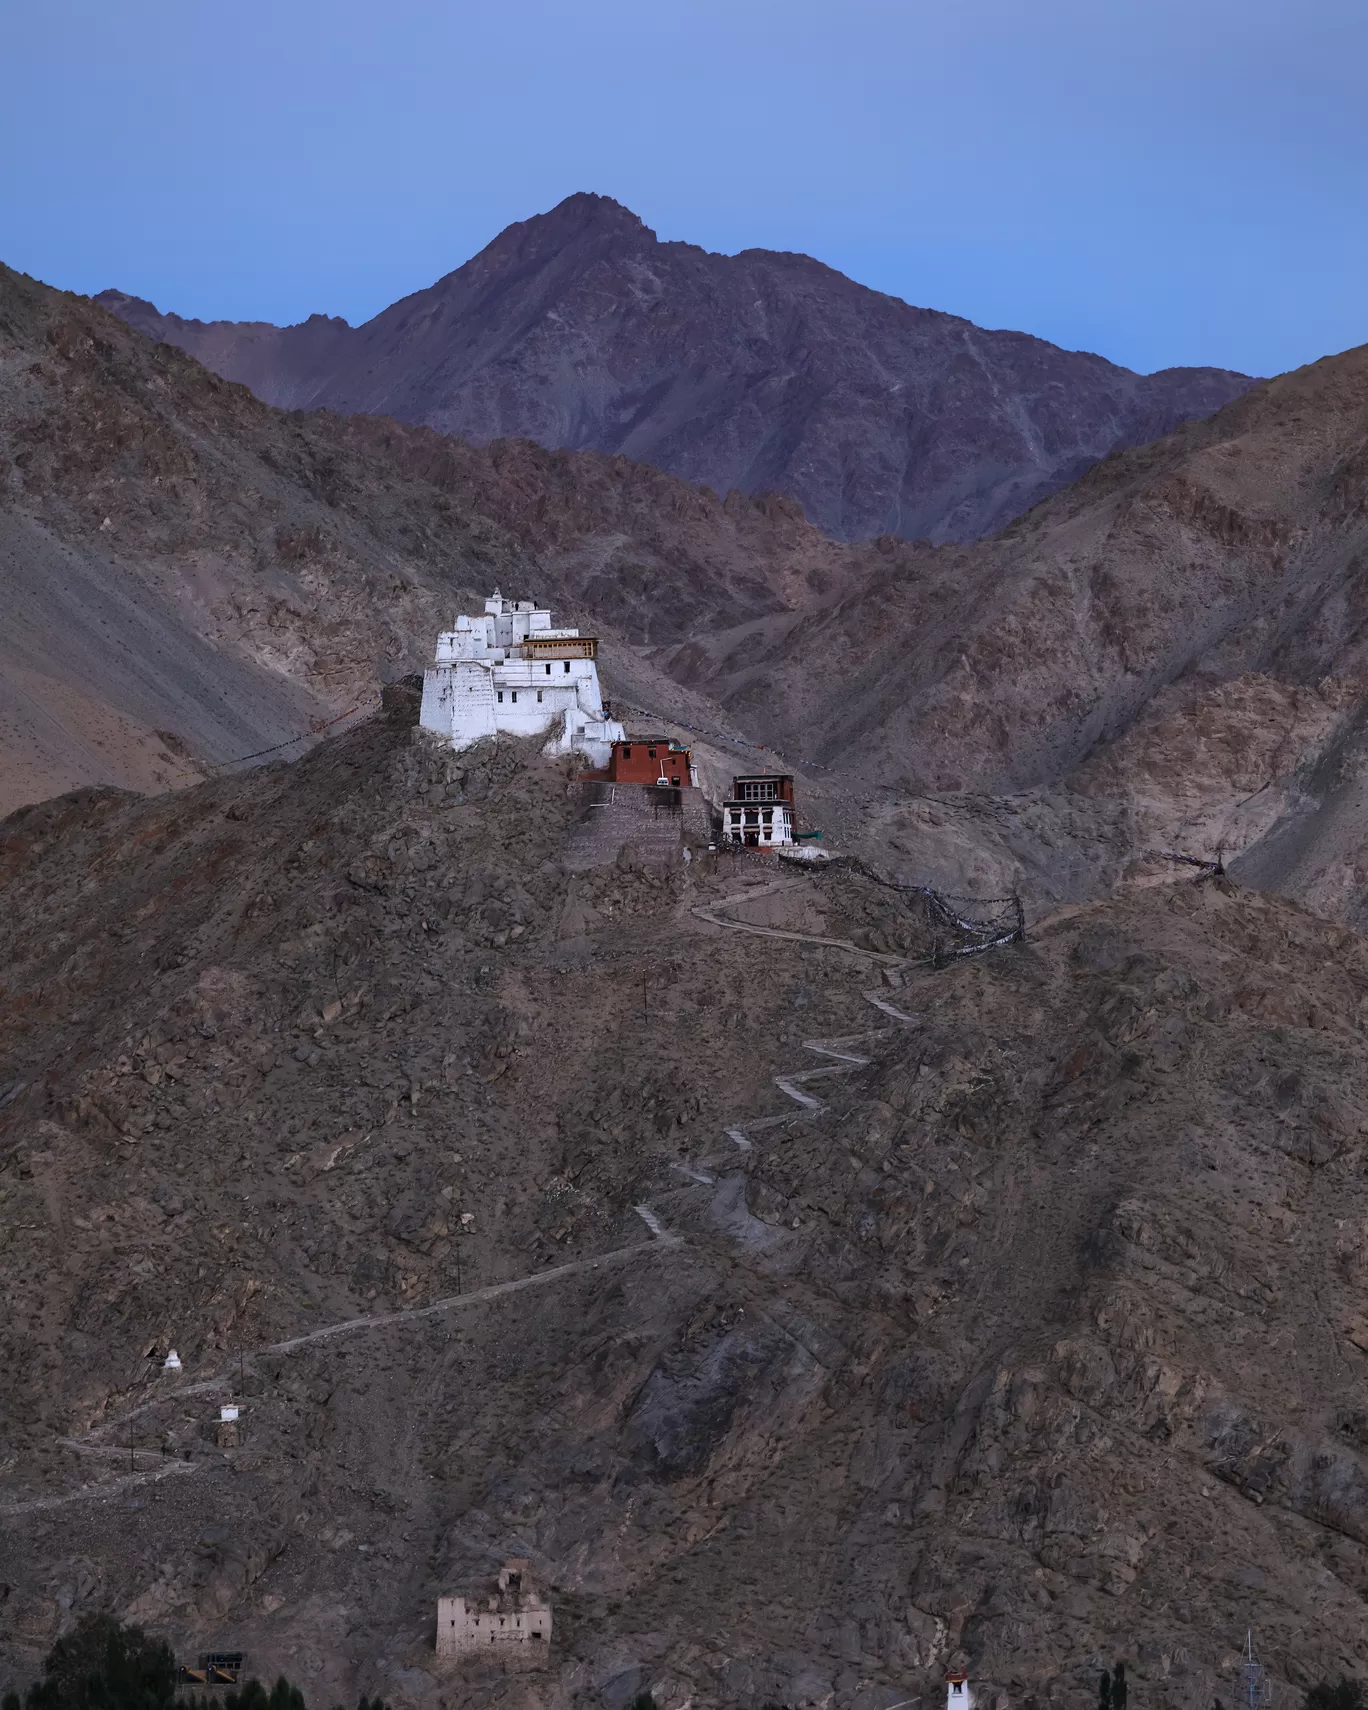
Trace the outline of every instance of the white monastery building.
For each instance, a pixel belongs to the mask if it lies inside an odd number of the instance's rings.
[[[583,752],[600,768],[608,764],[613,742],[626,739],[622,725],[605,717],[596,663],[598,638],[580,635],[578,629],[552,627],[552,613],[530,601],[508,601],[497,590],[486,602],[483,616],[457,616],[454,629],[438,634],[435,661],[425,672],[420,726],[449,739],[457,750],[498,732],[530,737],[547,732],[563,715],[563,724],[547,750],[554,753]]]
[[[483,1607],[471,1606],[460,1595],[438,1599],[436,1651],[439,1656],[476,1656],[504,1667],[519,1669],[543,1667],[550,1652],[552,1615],[550,1603],[531,1584],[526,1560],[516,1559],[506,1562],[498,1575],[498,1592]]]
[[[793,844],[794,840],[794,778],[791,774],[762,774],[733,778],[732,797],[723,804],[723,836],[727,841],[762,848]]]

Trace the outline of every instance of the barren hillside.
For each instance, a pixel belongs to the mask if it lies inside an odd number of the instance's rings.
[[[985,1697],[1075,1706],[1093,1701],[1098,1658],[1125,1657],[1141,1704],[1208,1710],[1251,1624],[1277,1677],[1279,1710],[1309,1678],[1368,1667],[1368,1468],[1362,1395],[1368,1342],[1364,944],[1292,905],[1213,881],[1129,895],[1034,927],[1030,942],[942,972],[882,973],[898,944],[917,953],[917,913],[859,878],[756,875],[698,858],[688,867],[565,872],[578,807],[561,771],[507,743],[457,758],[373,720],[299,761],[152,800],[90,790],[13,815],[0,848],[0,1204],[4,1221],[0,1486],[1,1675],[22,1680],[72,1611],[105,1606],[166,1631],[182,1653],[241,1647],[258,1673],[284,1668],[324,1704],[376,1690],[395,1704],[622,1707],[643,1688],[661,1705],[882,1709],[937,1690],[947,1664],[965,1663]],[[480,1588],[507,1556],[526,1556],[552,1593],[557,1631],[550,1672],[514,1680],[433,1658],[436,1595]],[[695,906],[877,950],[748,935],[701,919]],[[242,1437],[218,1442],[217,1410],[240,1404]]]
[[[805,524],[792,504],[778,499],[717,501],[651,468],[593,454],[548,453],[524,441],[479,449],[394,422],[274,411],[167,346],[154,345],[90,303],[0,271],[0,569],[10,618],[0,642],[0,805],[7,808],[84,782],[156,788],[195,777],[203,767],[267,748],[374,697],[377,682],[423,666],[439,623],[497,583],[546,598],[606,636],[609,684],[661,713],[690,703],[638,662],[633,648],[779,610],[853,572],[859,561]]]
[[[889,559],[881,571],[803,609],[662,650],[658,662],[781,749],[806,738],[806,754],[862,781],[879,806],[877,825],[913,871],[958,885],[1024,883],[1044,897],[1092,895],[1131,857],[1155,846],[1237,858],[1249,879],[1287,889],[1325,912],[1362,922],[1368,818],[1362,726],[1368,598],[1368,349],[1354,350],[1262,385],[1214,416],[1151,446],[1115,456],[991,541]]]

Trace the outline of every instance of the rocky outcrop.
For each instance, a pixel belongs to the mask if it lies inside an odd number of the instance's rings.
[[[1221,406],[1249,386],[1249,377],[1215,369],[1173,369],[1142,377],[1090,354],[1066,351],[1024,334],[994,331],[865,288],[805,255],[752,250],[728,258],[685,243],[661,243],[637,216],[606,197],[581,194],[505,231],[466,265],[357,328],[317,314],[297,327],[189,321],[111,289],[97,299],[144,333],[177,346],[277,406],[384,414],[481,443],[523,435],[546,447],[623,453],[721,493],[777,491],[798,500],[810,521],[838,539],[864,539],[884,533],[939,541],[974,539],[1001,526],[1117,448],[1146,442]]]

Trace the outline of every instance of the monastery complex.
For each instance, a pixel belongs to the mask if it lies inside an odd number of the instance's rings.
[[[577,629],[552,627],[552,613],[530,601],[506,601],[497,590],[486,602],[483,616],[457,616],[454,629],[439,634],[434,662],[425,672],[420,718],[421,727],[450,738],[457,750],[497,733],[531,736],[548,732],[559,717],[564,720],[551,752],[583,751],[599,766],[607,765],[613,741],[626,738],[623,726],[605,717],[597,668],[597,638],[581,636]]]
[[[460,750],[499,733],[528,737],[547,735],[547,754],[582,753],[591,765],[581,779],[600,788],[588,807],[604,821],[595,836],[582,838],[577,857],[592,865],[627,841],[641,842],[644,816],[674,815],[679,827],[660,836],[658,824],[649,838],[658,856],[690,835],[768,851],[796,842],[793,775],[768,773],[734,777],[729,798],[720,805],[720,832],[714,834],[690,749],[664,735],[629,735],[622,723],[607,717],[597,669],[598,639],[552,623],[552,612],[529,600],[506,600],[497,589],[485,602],[483,615],[457,617],[453,628],[438,635],[434,661],[425,671],[419,723]]]

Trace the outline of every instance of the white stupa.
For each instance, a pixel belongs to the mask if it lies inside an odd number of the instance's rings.
[[[163,1369],[170,1371],[182,1371],[182,1363],[177,1351],[173,1348],[168,1353],[163,1363]]]

